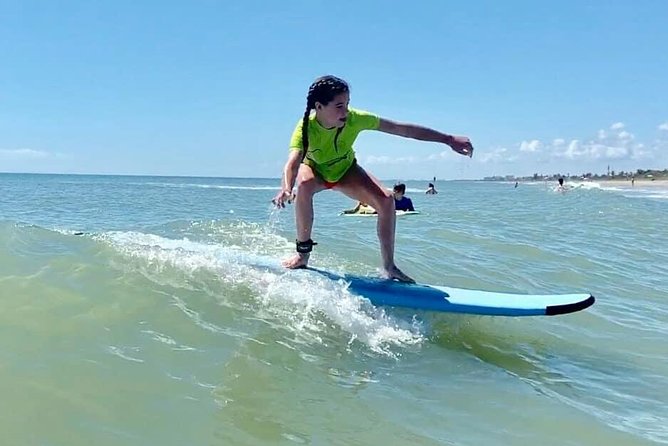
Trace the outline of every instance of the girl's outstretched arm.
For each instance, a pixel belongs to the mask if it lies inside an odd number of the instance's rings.
[[[472,157],[473,153],[473,147],[468,137],[462,136],[455,136],[447,134],[425,127],[408,123],[401,123],[381,118],[378,130],[386,133],[419,140],[443,143],[449,146],[456,152],[467,156]]]

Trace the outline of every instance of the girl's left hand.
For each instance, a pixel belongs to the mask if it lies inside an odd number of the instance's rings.
[[[292,191],[283,189],[276,196],[271,202],[278,208],[285,208],[285,203],[289,204],[295,199],[295,195]]]

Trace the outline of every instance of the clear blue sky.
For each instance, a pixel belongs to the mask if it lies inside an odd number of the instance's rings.
[[[469,135],[477,149],[472,160],[457,155],[442,145],[409,140],[374,132],[364,132],[355,144],[360,163],[381,178],[480,178],[486,175],[578,172],[668,167],[668,1],[459,1],[220,1],[0,1],[0,172],[31,172],[280,177],[292,129],[304,110],[306,89],[316,76],[333,73],[351,82],[351,104],[391,119],[417,123],[451,133]]]

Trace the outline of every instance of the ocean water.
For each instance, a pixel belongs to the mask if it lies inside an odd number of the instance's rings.
[[[269,204],[280,183],[275,179],[38,175],[0,174],[0,429],[3,445],[248,445],[279,444],[358,445],[393,444],[428,445],[641,445],[668,444],[668,193],[660,189],[607,188],[583,183],[565,193],[554,192],[552,185],[457,181],[436,183],[439,195],[425,196],[426,182],[408,182],[408,194],[421,214],[397,220],[397,264],[421,283],[523,293],[592,292],[597,304],[581,313],[555,317],[511,318],[444,314],[375,307],[348,292],[344,284],[280,269],[279,261],[294,251],[294,210],[275,211]],[[334,191],[316,195],[315,247],[311,264],[338,272],[377,275],[379,259],[374,218],[344,218],[336,214],[354,203]]]

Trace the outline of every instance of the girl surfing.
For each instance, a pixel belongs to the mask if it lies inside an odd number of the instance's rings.
[[[395,201],[392,193],[377,179],[357,163],[353,143],[362,130],[375,130],[403,137],[446,144],[459,154],[472,157],[474,147],[466,136],[455,136],[417,125],[397,122],[363,111],[349,107],[350,89],[345,80],[329,75],[316,79],[309,88],[303,117],[298,123],[292,135],[289,155],[283,170],[281,190],[272,201],[277,207],[282,208],[294,198],[297,231],[295,255],[283,261],[284,268],[306,268],[314,243],[311,237],[313,222],[313,195],[326,189],[333,189],[341,192],[353,199],[367,203],[378,212],[377,232],[380,244],[383,271],[388,278],[406,282],[415,282],[397,267],[394,260],[395,232]],[[293,191],[296,182],[299,188],[295,199]]]

